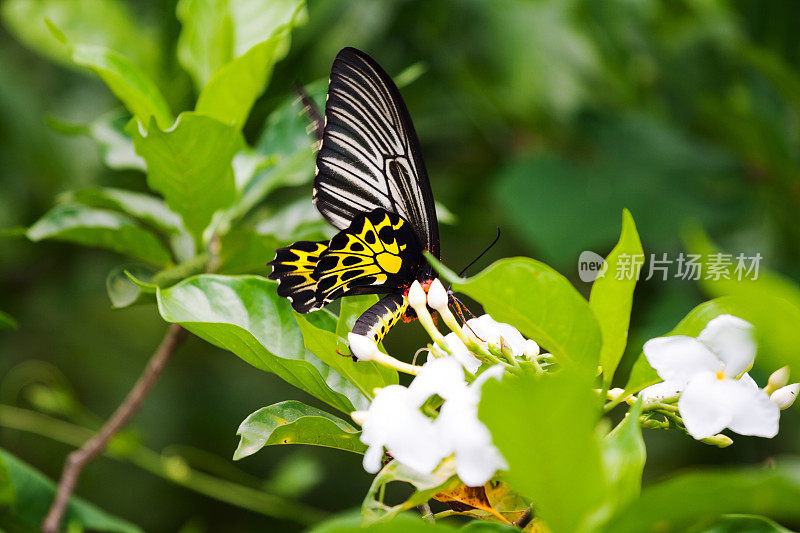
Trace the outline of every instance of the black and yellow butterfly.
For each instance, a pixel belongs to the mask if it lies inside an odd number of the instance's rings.
[[[341,231],[328,242],[300,241],[277,251],[269,278],[278,281],[278,294],[288,298],[296,311],[303,313],[318,309],[343,296],[363,294],[388,294],[359,317],[352,331],[378,342],[407,311],[406,292],[415,279],[424,283],[433,279],[433,270],[422,255],[424,250],[440,258],[438,227],[433,198],[418,139],[405,104],[395,84],[384,70],[367,54],[353,48],[343,48],[336,57],[331,70],[321,148],[317,155],[313,201],[324,218]]]

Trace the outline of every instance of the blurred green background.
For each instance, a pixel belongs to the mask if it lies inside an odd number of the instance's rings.
[[[457,271],[493,239],[497,225],[505,229],[499,244],[482,263],[504,256],[527,255],[552,264],[587,294],[589,286],[577,278],[577,256],[586,248],[605,255],[617,240],[623,206],[632,210],[646,253],[678,255],[681,233],[688,223],[700,223],[728,252],[762,253],[762,266],[800,280],[800,70],[799,4],[795,2],[609,0],[569,1],[309,1],[309,22],[294,32],[290,54],[278,65],[267,93],[258,101],[244,131],[249,140],[257,139],[271,110],[291,95],[294,81],[309,83],[325,78],[339,48],[354,45],[370,53],[393,75],[417,63],[424,73],[402,90],[420,137],[435,196],[457,216],[456,223],[441,226],[443,260]],[[0,333],[0,402],[28,407],[51,401],[34,383],[55,384],[84,406],[87,423],[94,426],[109,415],[136,379],[166,328],[153,307],[140,306],[112,312],[105,288],[106,274],[120,262],[113,254],[50,242],[35,245],[22,239],[0,239],[0,308],[19,320],[19,330]],[[194,337],[181,348],[133,422],[130,434],[154,450],[179,451],[196,468],[236,479],[257,480],[324,510],[337,511],[358,506],[370,482],[357,456],[326,449],[267,448],[230,469],[238,422],[257,408],[292,397],[319,406],[316,400]],[[142,173],[108,171],[91,139],[60,134],[48,126],[49,118],[85,123],[119,106],[100,81],[47,60],[22,45],[8,24],[0,32],[0,229],[30,225],[53,204],[56,194],[91,184],[146,190]],[[197,495],[122,462],[101,458],[85,470],[77,494],[152,531],[247,531],[272,527],[291,532],[301,526],[238,509]],[[800,432],[796,413],[783,416],[781,442],[737,437],[734,447],[722,450],[700,445],[676,433],[646,432],[649,454],[646,479],[657,479],[687,465],[763,461],[776,454],[797,449]],[[139,60],[155,73],[173,109],[187,109],[193,98],[191,81],[173,59],[179,26],[173,1],[147,0],[126,5],[142,34],[116,36],[120,43],[139,39]],[[640,283],[635,299],[627,367],[646,339],[668,331],[705,296],[691,281],[652,281]],[[39,436],[0,427],[0,444],[55,479],[70,448]],[[404,325],[391,333],[386,344],[393,353],[410,354],[424,342],[418,325]],[[773,369],[756,367],[754,374],[761,383]],[[295,197],[311,196],[309,185],[293,191]]]

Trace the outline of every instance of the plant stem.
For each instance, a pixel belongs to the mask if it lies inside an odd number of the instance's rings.
[[[103,451],[112,437],[123,428],[138,410],[168,361],[187,334],[186,330],[174,323],[169,328],[158,348],[151,357],[144,371],[121,404],[99,431],[77,450],[70,453],[66,461],[53,503],[41,527],[42,533],[57,533],[71,496],[75,488],[82,469]]]
[[[274,495],[201,472],[191,468],[178,456],[165,456],[147,448],[140,446],[135,449],[118,454],[112,450],[104,450],[104,455],[119,460],[125,460],[150,473],[193,491],[217,500],[267,516],[289,520],[306,525],[314,524],[327,516],[323,511]],[[93,432],[85,428],[38,412],[6,405],[0,405],[0,426],[39,435],[72,446],[79,446],[92,436]]]

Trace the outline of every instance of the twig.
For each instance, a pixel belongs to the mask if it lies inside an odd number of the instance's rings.
[[[432,512],[430,505],[426,502],[418,506],[423,519],[428,522],[435,523],[435,519]]]
[[[121,404],[100,430],[79,449],[69,454],[60,479],[54,501],[41,527],[42,533],[57,533],[64,514],[81,472],[83,468],[103,451],[112,437],[121,430],[138,410],[147,394],[154,384],[169,359],[186,336],[186,330],[174,323],[169,328],[161,343],[150,359],[144,371]]]
[[[154,475],[192,491],[231,505],[270,517],[288,520],[305,525],[311,525],[328,517],[326,512],[286,498],[265,492],[262,488],[243,485],[205,473],[189,466],[182,457],[173,455],[168,456],[140,445],[134,449],[125,451],[124,455],[105,449],[103,455],[119,461],[126,461]],[[79,447],[95,433],[91,430],[38,412],[7,405],[0,404],[0,427],[32,433],[70,446]]]
[[[513,525],[522,529],[527,525],[531,518],[532,512],[530,505],[517,520],[513,522]]]

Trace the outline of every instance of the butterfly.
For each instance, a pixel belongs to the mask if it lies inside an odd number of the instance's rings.
[[[400,318],[413,318],[413,310],[408,310],[407,291],[417,279],[425,286],[435,274],[423,255],[424,250],[440,259],[438,224],[432,192],[417,136],[408,111],[396,85],[376,61],[363,51],[348,47],[338,53],[332,65],[327,97],[321,146],[317,155],[312,200],[323,217],[341,231],[328,241],[300,241],[276,251],[269,278],[278,281],[277,294],[289,299],[293,308],[300,313],[314,311],[341,297],[362,294],[386,294],[356,320],[352,332],[379,342]]]

